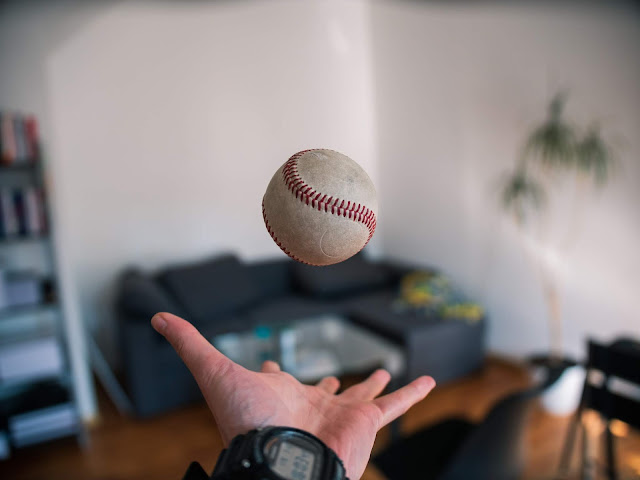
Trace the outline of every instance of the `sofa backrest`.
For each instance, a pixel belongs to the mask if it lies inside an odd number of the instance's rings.
[[[296,262],[292,268],[293,280],[297,290],[306,295],[322,298],[337,298],[356,294],[381,288],[389,285],[389,275],[386,268],[374,262],[369,261],[362,252],[342,262],[327,266],[319,267],[307,265]]]
[[[197,324],[205,323],[249,309],[256,304],[294,294],[299,294],[320,298],[336,298],[355,294],[389,285],[390,277],[388,269],[379,264],[369,261],[361,253],[337,265],[318,267],[304,265],[286,258],[264,260],[245,264],[232,254],[225,254],[187,264],[169,266],[152,276],[136,271],[128,271],[120,277],[117,305],[120,311],[134,317],[148,319],[157,311],[168,311],[184,317]]]
[[[206,321],[232,313],[242,308],[248,307],[258,302],[263,298],[263,294],[248,268],[233,255],[223,255],[206,260],[180,266],[174,266],[167,268],[159,273],[156,278],[176,299],[193,320],[197,322]]]
[[[287,258],[280,258],[260,261],[248,264],[247,268],[251,276],[255,281],[259,288],[262,296],[265,300],[277,298],[293,293],[292,270],[294,261]]]

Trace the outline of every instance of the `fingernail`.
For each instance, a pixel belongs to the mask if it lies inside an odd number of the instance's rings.
[[[167,325],[167,323],[162,314],[158,313],[151,318],[151,323],[154,329],[159,333],[163,333]]]

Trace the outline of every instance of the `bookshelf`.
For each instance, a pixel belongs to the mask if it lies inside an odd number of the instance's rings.
[[[80,417],[73,383],[68,342],[69,335],[65,330],[62,307],[58,287],[58,271],[54,252],[51,217],[47,195],[46,177],[38,143],[36,123],[33,117],[7,112],[0,112],[0,459],[8,458],[15,449],[74,435],[83,441],[86,433]]]

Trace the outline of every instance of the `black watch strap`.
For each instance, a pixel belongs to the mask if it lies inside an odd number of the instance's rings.
[[[245,434],[237,435],[232,441],[228,448],[223,450],[220,455],[217,462],[211,477],[211,480],[222,480],[231,479],[229,473],[234,471],[236,465],[241,465],[248,460],[246,460],[251,446],[244,440],[249,436],[253,434],[257,430],[253,430]]]
[[[292,435],[303,436],[317,444],[318,453],[322,449],[321,455],[322,461],[320,469],[313,478],[320,480],[347,480],[343,463],[334,451],[328,447],[319,439],[310,433],[297,429],[285,427],[267,427],[236,436],[227,449],[223,450],[220,455],[211,477],[209,477],[199,463],[193,461],[182,480],[257,480],[283,478],[273,472],[265,459],[259,460],[262,454],[264,442],[268,442],[274,438],[279,438],[283,435]]]

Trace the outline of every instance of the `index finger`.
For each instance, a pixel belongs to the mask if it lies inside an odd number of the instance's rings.
[[[403,414],[415,404],[425,398],[430,391],[436,386],[433,377],[423,376],[416,379],[407,385],[393,392],[373,400],[373,402],[380,410],[382,414],[382,421],[380,427],[381,428],[397,418]]]
[[[175,315],[165,312],[159,312],[151,320],[152,325],[157,332],[163,335],[172,346],[198,382],[210,377],[212,371],[224,372],[233,362],[216,349],[209,341],[205,339],[191,323]]]

